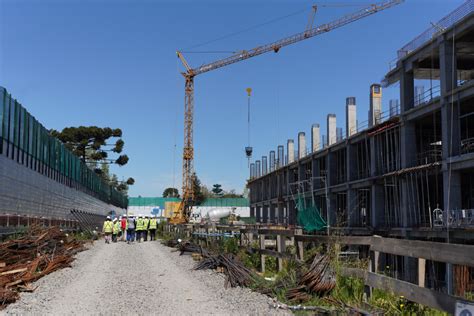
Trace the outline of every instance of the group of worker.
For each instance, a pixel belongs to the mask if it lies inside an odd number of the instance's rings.
[[[116,242],[119,240],[125,241],[129,244],[135,241],[141,242],[142,241],[148,241],[148,235],[151,241],[156,240],[156,232],[158,224],[156,216],[140,215],[136,216],[132,215],[124,215],[113,219],[108,215],[103,225],[103,232],[105,236],[105,243]]]

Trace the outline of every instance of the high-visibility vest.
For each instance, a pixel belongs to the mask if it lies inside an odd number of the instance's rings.
[[[150,218],[149,229],[157,229],[157,219],[153,218],[151,220]]]
[[[103,231],[106,233],[112,233],[113,231],[113,222],[108,220],[104,222],[103,227]]]
[[[144,220],[144,225],[143,229],[146,230],[148,230],[149,220],[150,219],[146,218]]]
[[[143,219],[142,218],[138,218],[136,221],[136,230],[139,231],[140,231],[144,229],[143,225],[144,225]]]
[[[121,230],[121,223],[118,221],[116,221],[113,228],[113,232],[114,234],[118,234]]]

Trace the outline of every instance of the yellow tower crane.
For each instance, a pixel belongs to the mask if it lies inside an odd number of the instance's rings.
[[[190,214],[194,199],[193,181],[194,171],[193,121],[194,107],[194,77],[207,72],[211,71],[272,51],[276,53],[282,48],[341,27],[386,9],[390,8],[403,2],[405,0],[392,0],[374,4],[372,4],[364,8],[328,23],[313,27],[314,17],[318,7],[313,5],[313,9],[305,31],[284,38],[271,43],[256,47],[249,50],[244,50],[219,60],[205,64],[197,68],[191,68],[181,51],[177,51],[177,55],[183,64],[186,71],[181,73],[185,79],[185,109],[183,157],[182,182],[182,201],[178,210],[172,216],[170,222],[176,224],[187,222]]]

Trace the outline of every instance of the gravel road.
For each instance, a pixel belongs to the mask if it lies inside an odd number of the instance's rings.
[[[177,253],[155,241],[129,245],[123,242],[107,245],[102,241],[98,241],[86,251],[78,254],[72,268],[68,268],[52,273],[33,284],[38,287],[34,293],[23,293],[19,301],[7,307],[2,313],[8,315],[123,315],[130,314],[149,315],[153,314],[169,315],[286,315],[284,311],[272,309],[270,298],[243,288],[224,289],[224,276],[209,270],[199,271],[190,271],[194,264],[191,256],[181,256]]]

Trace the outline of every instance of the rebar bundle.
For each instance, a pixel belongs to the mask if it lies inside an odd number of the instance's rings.
[[[78,252],[84,250],[84,242],[78,241],[70,238],[57,227],[45,228],[37,226],[32,226],[25,235],[19,238],[8,240],[0,244],[0,309],[17,300],[19,296],[18,291],[32,291],[35,289],[29,284],[52,272],[65,267],[69,267],[74,258],[72,257]]]
[[[287,293],[287,299],[294,301],[306,301],[310,299],[312,294],[316,294],[320,296],[323,296],[332,291],[336,285],[336,281],[335,274],[329,265],[329,257],[326,255],[316,255],[308,271],[304,274],[299,282],[297,287],[290,289]]]
[[[215,256],[209,256],[195,265],[194,270],[212,269],[216,269],[221,266],[225,275],[226,275],[225,288],[228,288],[229,284],[231,287],[244,286],[250,286],[255,277],[252,271],[243,265],[238,258],[231,254],[220,254]]]

